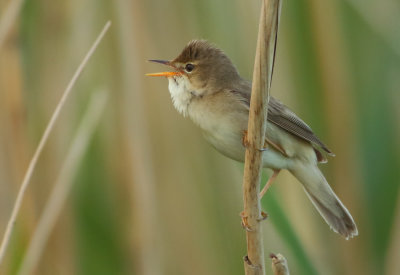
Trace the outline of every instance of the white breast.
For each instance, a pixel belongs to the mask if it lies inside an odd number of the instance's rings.
[[[169,84],[168,88],[172,99],[173,104],[177,111],[183,115],[183,116],[187,116],[188,111],[188,107],[193,96],[190,91],[191,90],[190,83],[186,77],[187,76],[181,76],[179,77],[170,77],[168,78]]]
[[[229,104],[215,106],[212,102],[207,102],[196,100],[200,92],[194,90],[186,76],[169,77],[169,90],[175,109],[184,116],[188,116],[201,128],[206,139],[220,152],[228,157],[242,162],[244,161],[245,149],[242,143],[243,130],[247,129],[247,117],[237,113],[231,108]],[[278,152],[269,148],[263,153],[263,166],[276,169],[282,169],[287,168],[289,159],[288,159]],[[276,128],[276,126],[267,122],[268,128]],[[272,133],[277,131],[277,129],[267,129]]]

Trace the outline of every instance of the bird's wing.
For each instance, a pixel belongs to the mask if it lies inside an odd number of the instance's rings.
[[[331,150],[315,135],[310,127],[286,106],[278,100],[271,96],[269,101],[268,108],[268,115],[267,119],[272,123],[280,127],[290,133],[319,147],[320,147],[330,155],[334,156]],[[248,85],[247,89],[230,90],[230,93],[235,94],[243,103],[249,109],[251,94],[246,91],[251,90],[251,83],[245,83]],[[326,160],[322,154],[318,150],[314,148],[319,162],[326,162]]]
[[[327,147],[313,132],[311,128],[285,105],[276,99],[270,96],[268,111],[268,121],[278,126],[292,134],[300,138],[310,142],[316,145],[326,151],[329,155],[335,155]]]

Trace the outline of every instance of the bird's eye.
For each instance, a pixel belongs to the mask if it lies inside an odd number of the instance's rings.
[[[194,65],[190,63],[188,63],[185,67],[185,71],[190,73],[191,72],[193,71],[194,67]]]

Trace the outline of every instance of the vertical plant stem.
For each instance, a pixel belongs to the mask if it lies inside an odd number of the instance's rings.
[[[255,61],[253,74],[252,91],[249,116],[247,141],[248,145],[245,156],[244,179],[243,187],[244,205],[243,218],[248,230],[246,231],[247,247],[247,254],[244,265],[246,275],[255,274],[265,274],[265,268],[263,244],[261,225],[262,218],[259,195],[262,164],[262,151],[260,150],[264,145],[269,96],[273,69],[280,10],[280,0],[263,0],[261,12]]]
[[[76,81],[82,72],[88,61],[93,54],[102,39],[110,26],[112,22],[108,21],[101,32],[86,55],[71,79],[66,88],[45,130],[37,148],[30,162],[20,188],[9,220],[7,226],[0,248],[0,265],[3,259],[9,242],[11,237],[12,232],[15,226],[16,219],[24,197],[24,195],[28,186],[39,157],[46,143],[58,117],[62,108],[64,105]]]
[[[38,263],[45,247],[47,241],[61,211],[73,184],[73,179],[86,152],[97,125],[105,108],[107,95],[103,90],[92,95],[89,106],[80,124],[69,150],[58,178],[50,195],[27,250],[26,254],[22,262],[21,268],[18,275],[30,275]]]

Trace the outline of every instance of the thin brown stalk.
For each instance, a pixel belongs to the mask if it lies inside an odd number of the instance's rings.
[[[97,125],[104,110],[107,96],[106,92],[99,92],[92,95],[89,106],[80,124],[69,150],[57,180],[46,204],[42,215],[39,221],[22,263],[21,269],[18,274],[21,275],[31,274],[33,270],[39,261],[49,236],[55,224],[73,184],[73,179],[84,156]]]
[[[261,223],[262,219],[259,194],[260,190],[260,180],[262,165],[262,152],[260,149],[264,146],[269,96],[273,69],[280,12],[280,0],[264,0],[262,4],[254,69],[253,73],[252,92],[249,117],[247,140],[248,144],[245,157],[244,177],[243,190],[244,202],[243,221],[246,228],[247,250],[247,254],[244,265],[246,275],[255,274],[265,274],[265,267]]]
[[[16,19],[21,9],[24,0],[11,0],[8,5],[3,14],[1,14],[0,27],[0,50],[2,46],[7,36],[7,35]]]
[[[32,175],[37,163],[39,157],[46,143],[58,117],[60,112],[66,101],[71,90],[87,63],[91,56],[92,56],[98,45],[104,36],[111,24],[110,20],[106,24],[79,66],[67,86],[47,126],[36,150],[30,162],[20,188],[9,220],[7,226],[0,248],[0,265],[3,259],[14,228],[16,219],[24,197],[26,190],[29,185]]]

